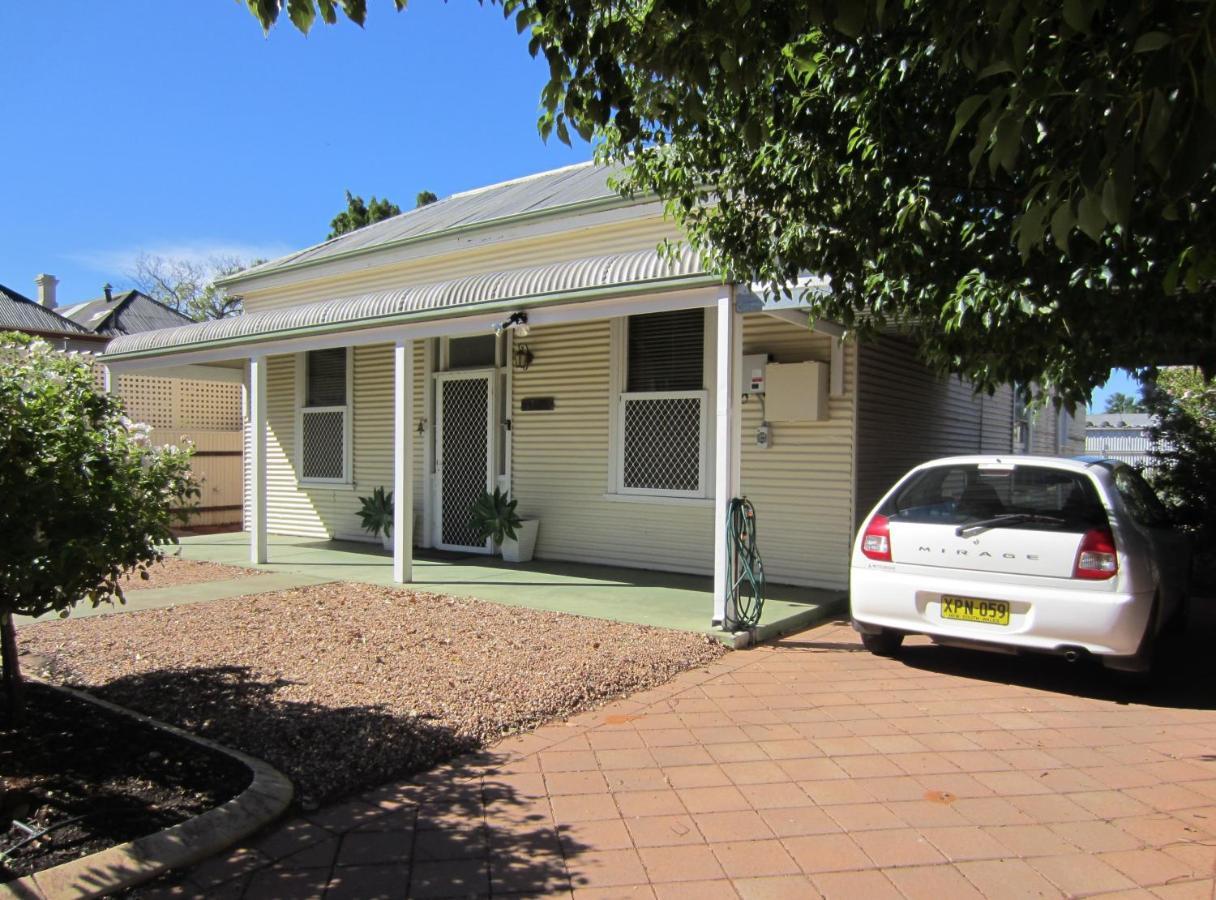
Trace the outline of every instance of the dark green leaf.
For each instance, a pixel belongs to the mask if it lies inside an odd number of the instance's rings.
[[[1138,53],[1152,52],[1163,48],[1171,43],[1172,39],[1167,33],[1160,31],[1152,31],[1142,34],[1136,41],[1133,48],[1133,52]]]

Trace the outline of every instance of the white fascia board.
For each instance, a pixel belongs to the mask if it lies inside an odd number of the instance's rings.
[[[388,267],[421,259],[487,247],[496,244],[577,232],[597,227],[629,221],[664,217],[662,202],[652,202],[581,211],[576,208],[565,215],[558,214],[517,223],[486,222],[484,226],[433,238],[422,236],[394,245],[371,247],[346,257],[301,264],[242,278],[239,273],[224,280],[223,286],[229,295],[272,290],[375,268]]]
[[[199,366],[258,355],[269,356],[340,347],[350,347],[438,337],[455,337],[490,333],[510,315],[509,311],[499,310],[488,314],[457,316],[414,324],[405,324],[341,331],[329,334],[267,341],[219,348],[180,352],[169,350],[162,356],[113,361],[108,363],[115,373],[147,372],[154,375],[157,370],[179,368],[184,365]],[[713,304],[722,291],[721,285],[629,297],[529,308],[523,303],[520,308],[527,313],[529,326],[563,324],[644,313],[704,307]]]

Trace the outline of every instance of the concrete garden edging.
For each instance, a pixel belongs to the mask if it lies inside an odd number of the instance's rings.
[[[49,687],[105,709],[126,716],[242,762],[252,771],[252,781],[244,791],[217,807],[166,829],[0,885],[0,900],[35,900],[98,897],[148,881],[170,870],[194,864],[240,841],[280,816],[290,804],[294,792],[291,782],[279,771],[263,761],[139,713],[76,690],[39,681]]]

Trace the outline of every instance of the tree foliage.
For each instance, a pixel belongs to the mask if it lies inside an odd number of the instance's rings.
[[[119,401],[96,390],[92,366],[81,354],[56,352],[41,339],[25,344],[0,339],[0,535],[0,637],[4,683],[10,716],[19,720],[22,707],[13,615],[38,616],[54,611],[65,615],[78,603],[87,600],[93,605],[124,599],[120,579],[126,571],[141,571],[161,558],[160,545],[176,541],[170,530],[176,514],[198,495],[190,474],[188,449],[150,446],[147,427],[129,422]]]
[[[387,199],[378,199],[373,195],[369,202],[347,190],[346,195],[347,208],[341,212],[331,220],[331,230],[327,238],[331,239],[356,230],[376,222],[401,214],[401,208]]]
[[[1154,417],[1150,432],[1154,446],[1153,483],[1182,526],[1196,536],[1197,574],[1206,587],[1216,587],[1216,380],[1206,378],[1197,369],[1186,367],[1162,369],[1146,386],[1145,397],[1148,410]]]
[[[241,298],[229,295],[215,283],[217,279],[234,274],[264,260],[243,260],[234,256],[214,256],[205,261],[188,258],[173,258],[150,254],[141,254],[136,261],[134,270],[128,274],[130,279],[140,291],[197,321],[225,318],[240,314],[242,310]]]
[[[505,14],[531,35],[531,50],[549,62],[551,77],[542,94],[541,135],[598,137],[601,157],[626,164],[621,190],[656,193],[706,260],[727,278],[785,289],[807,271],[831,278],[832,293],[812,298],[814,315],[839,321],[864,336],[892,324],[912,332],[928,362],[990,388],[1003,383],[1040,384],[1072,400],[1083,399],[1115,368],[1187,362],[1216,367],[1216,171],[1216,43],[1212,21],[1216,0],[904,0],[900,3],[823,0],[619,0],[499,0]],[[315,18],[313,0],[263,0],[249,4],[267,28],[284,6],[305,30]],[[353,0],[341,9],[362,24],[367,5]],[[322,20],[334,21],[335,4],[318,0]]]
[[[1107,397],[1104,413],[1142,413],[1146,411],[1145,405],[1133,397],[1121,392],[1116,392]]]
[[[424,190],[417,193],[415,208],[419,208],[438,201],[439,198],[437,194],[429,190]]]

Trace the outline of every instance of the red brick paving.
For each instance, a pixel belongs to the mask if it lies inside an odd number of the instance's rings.
[[[502,743],[483,754],[279,826],[254,844],[202,864],[175,886],[155,889],[177,896],[288,897],[437,897],[551,895],[579,898],[930,898],[1064,896],[1214,897],[1216,893],[1216,715],[1210,703],[1140,704],[1099,690],[1077,690],[1063,668],[1058,681],[1000,675],[978,656],[914,646],[915,661],[882,659],[861,652],[850,629],[836,624],[766,647],[730,655],[706,669],[684,673],[669,685]]]

